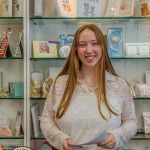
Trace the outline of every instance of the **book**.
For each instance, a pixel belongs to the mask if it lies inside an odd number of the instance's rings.
[[[58,17],[76,17],[76,0],[54,0],[56,8],[58,15]]]
[[[102,0],[91,1],[87,0],[77,0],[77,8],[76,6],[77,10],[77,17],[98,17],[102,16],[102,11],[103,5],[102,1],[103,2]]]
[[[39,113],[39,105],[37,104],[35,104],[31,106],[31,111],[32,121],[34,133],[34,137],[39,137],[39,136],[41,133],[40,126]]]
[[[122,57],[123,41],[123,29],[121,28],[111,28],[109,29],[108,30],[108,48],[109,56],[112,57]]]

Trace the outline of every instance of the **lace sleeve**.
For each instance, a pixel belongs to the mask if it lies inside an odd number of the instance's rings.
[[[122,146],[130,139],[136,134],[137,128],[137,120],[135,114],[135,110],[133,98],[132,98],[128,84],[124,81],[124,89],[123,87],[121,94],[122,92],[122,99],[123,97],[122,106],[122,111],[121,120],[122,118],[121,126],[120,128],[110,131],[110,133],[112,133],[116,138],[116,144],[115,148],[121,147]]]
[[[45,137],[49,143],[50,143],[56,148],[60,150],[63,150],[62,146],[62,142],[67,138],[69,138],[69,136],[64,133],[60,130],[59,129],[55,122],[55,115],[53,110],[54,100],[52,100],[52,93],[53,85],[52,85],[46,101],[44,107],[40,122],[41,128],[42,131]]]

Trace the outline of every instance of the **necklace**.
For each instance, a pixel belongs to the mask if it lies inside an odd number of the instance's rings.
[[[94,87],[94,83],[89,83],[84,77],[83,79],[88,86],[92,88]]]

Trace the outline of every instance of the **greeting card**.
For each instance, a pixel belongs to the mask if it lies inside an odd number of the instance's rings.
[[[123,29],[121,28],[111,28],[113,29],[109,29],[108,32],[108,46],[109,56],[112,57],[122,57],[123,40]]]
[[[150,0],[140,0],[137,2],[136,11],[136,16],[150,16]]]
[[[103,3],[102,5],[103,0],[90,1],[88,0],[77,0],[77,17],[98,17],[102,16],[102,9]]]
[[[11,17],[12,15],[12,0],[0,0],[0,17]]]
[[[57,11],[59,17],[76,17],[76,0],[54,0]]]

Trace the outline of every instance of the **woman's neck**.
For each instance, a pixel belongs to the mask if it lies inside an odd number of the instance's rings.
[[[91,69],[81,68],[80,71],[80,76],[79,74],[80,81],[81,79],[83,83],[84,82],[87,86],[88,88],[89,86],[90,90],[94,89],[97,85],[97,79],[96,70],[95,69]]]

